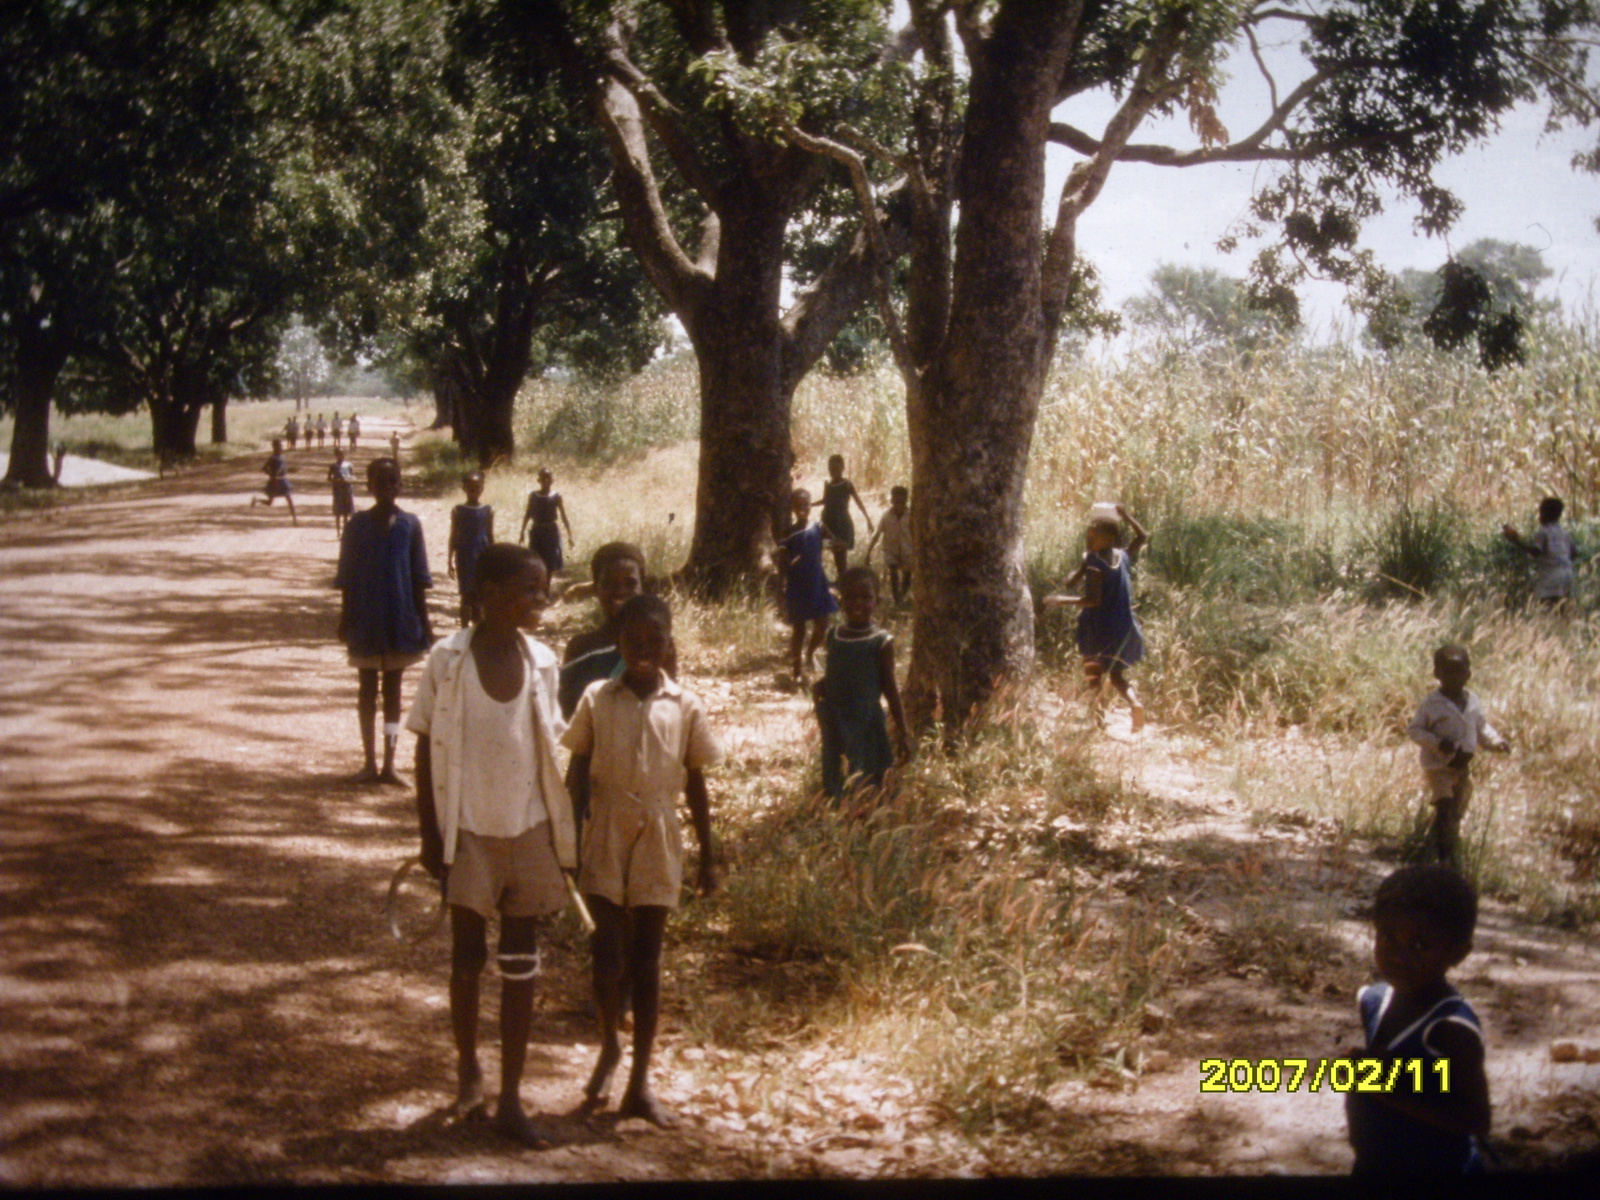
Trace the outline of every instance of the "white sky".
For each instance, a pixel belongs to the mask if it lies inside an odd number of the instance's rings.
[[[1600,279],[1600,238],[1593,221],[1600,212],[1600,176],[1572,171],[1572,153],[1594,145],[1594,131],[1570,130],[1554,135],[1544,134],[1542,109],[1517,109],[1490,141],[1445,164],[1435,177],[1463,200],[1466,210],[1448,240],[1457,249],[1485,236],[1535,246],[1554,273],[1541,291],[1570,306],[1583,303]],[[1180,169],[1121,163],[1113,169],[1102,195],[1078,223],[1078,250],[1100,269],[1107,302],[1115,306],[1147,289],[1150,273],[1161,262],[1214,267],[1232,276],[1245,276],[1254,250],[1245,242],[1230,256],[1216,251],[1216,240],[1245,214],[1254,181],[1272,177],[1273,165],[1218,165]],[[1415,207],[1396,203],[1365,227],[1362,240],[1388,269],[1436,269],[1448,255],[1447,244],[1414,231]],[[1229,64],[1236,76],[1222,92],[1219,113],[1232,135],[1239,138],[1258,124],[1265,109],[1265,90],[1248,57]],[[1327,336],[1333,323],[1352,324],[1339,287],[1313,284],[1301,291],[1302,315],[1313,336]],[[1112,108],[1108,99],[1097,95],[1061,106],[1055,116],[1097,136]],[[1142,127],[1133,140],[1191,147],[1196,143],[1185,119]],[[1061,147],[1051,147],[1045,212],[1048,220],[1075,155]],[[1287,67],[1278,77],[1281,92],[1293,84]]]

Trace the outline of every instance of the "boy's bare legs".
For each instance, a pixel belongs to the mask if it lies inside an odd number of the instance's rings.
[[[815,670],[815,655],[825,639],[829,625],[827,617],[819,617],[812,624],[812,631],[806,647],[805,658],[805,667],[808,672]]]
[[[483,1080],[477,1053],[477,1035],[481,976],[487,960],[486,921],[481,915],[464,906],[452,905],[450,909],[452,926],[452,960],[449,990],[452,1030],[458,1058],[458,1095],[455,1105],[456,1114],[463,1117],[484,1104]]]
[[[1459,865],[1459,833],[1467,800],[1460,785],[1453,796],[1432,800],[1435,812],[1432,832],[1436,855],[1441,863]]]
[[[297,515],[291,494],[286,493],[284,497],[288,508],[291,514],[291,519],[294,526],[298,525]]]
[[[384,743],[383,767],[377,778],[379,782],[404,786],[404,782],[395,771],[395,757],[399,738],[398,731],[389,734],[388,729],[397,729],[401,719],[401,692],[403,669],[382,671],[383,716],[386,728]]]
[[[658,1103],[649,1088],[648,1071],[658,1025],[659,1011],[662,948],[669,909],[662,906],[638,906],[628,910],[632,926],[632,935],[628,949],[627,970],[631,979],[634,1023],[633,1050],[628,1085],[618,1110],[620,1117],[639,1117],[661,1128],[671,1128],[676,1122]]]
[[[376,782],[379,777],[376,754],[376,720],[379,685],[379,670],[370,668],[358,668],[358,711],[365,761],[364,769],[357,777],[357,782]]]
[[[520,1088],[531,1031],[535,980],[532,974],[537,964],[536,918],[502,916],[499,954],[502,979],[501,1016],[501,1079],[494,1123],[499,1131],[527,1147],[540,1148],[550,1145],[551,1137],[529,1118],[522,1106]]]
[[[847,569],[848,563],[848,549],[842,545],[837,545],[832,548],[832,553],[836,569],[835,583],[837,583],[842,577]]]
[[[789,660],[793,677],[798,682],[802,675],[802,649],[804,645],[806,629],[806,621],[796,621],[791,627],[789,650]]]
[[[596,1111],[604,1106],[611,1076],[620,1060],[621,1050],[619,1037],[629,922],[627,910],[598,895],[588,894],[585,898],[596,926],[591,942],[594,995],[601,1043],[599,1059],[584,1090],[585,1096],[580,1112]],[[635,1029],[637,1034],[638,1022],[636,1014]]]

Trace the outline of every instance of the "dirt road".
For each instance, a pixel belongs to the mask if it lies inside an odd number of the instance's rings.
[[[639,1124],[560,1124],[568,1144],[543,1153],[515,1153],[481,1124],[451,1125],[444,1113],[454,1074],[445,1018],[446,939],[408,950],[391,942],[380,915],[388,874],[415,847],[411,794],[345,783],[359,762],[353,675],[333,641],[335,538],[321,476],[328,454],[293,454],[301,520],[248,504],[260,463],[243,459],[124,489],[107,499],[4,520],[0,538],[0,852],[0,1186],[59,1186],[757,1178],[773,1174],[936,1174],[1017,1168],[1113,1171],[1340,1171],[1347,1163],[1337,1097],[1221,1097],[1196,1105],[1200,1056],[1260,1052],[1288,1027],[1320,1049],[1351,1028],[1349,996],[1339,987],[1298,1009],[1278,1003],[1263,980],[1212,979],[1173,999],[1163,1070],[1152,1062],[1136,1090],[1063,1089],[1025,1159],[929,1154],[918,1160],[859,1132],[830,1160],[827,1122],[803,1134],[812,1149],[785,1157],[727,1123],[691,1120],[672,1137]],[[1575,1024],[1598,1031],[1600,959],[1576,940],[1492,917],[1472,967],[1492,1025],[1491,1062],[1525,1083],[1506,1121],[1520,1123],[1530,1163],[1572,1146],[1599,1107],[1551,1106],[1600,1082],[1572,1072],[1554,1081],[1542,1054],[1552,1027],[1571,1028],[1586,989],[1590,1007]],[[1162,885],[1208,921],[1206,903],[1260,886],[1265,836],[1198,779],[1148,751],[1109,767],[1190,806],[1191,827],[1168,826],[1174,874]],[[580,1008],[582,954],[556,954],[523,1094],[534,1111],[558,1115],[574,1104],[594,1051]],[[419,501],[436,566],[443,563],[445,502]],[[1203,837],[1220,858],[1196,864],[1184,849]],[[1313,874],[1328,860],[1310,852],[1281,859]],[[1047,1137],[1059,1138],[1060,1156],[1037,1157]],[[369,441],[379,444],[390,430],[374,418]]]

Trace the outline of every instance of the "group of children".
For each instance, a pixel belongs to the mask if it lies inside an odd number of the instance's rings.
[[[322,414],[317,414],[314,421],[310,413],[306,414],[303,431],[307,449],[325,447],[330,431],[334,449],[341,449],[347,432],[351,451],[357,450],[361,431],[359,414],[352,414],[347,423],[336,410],[330,424]],[[302,425],[297,413],[287,419],[282,436],[291,451],[295,450],[302,435]]]
[[[600,1111],[622,1057],[623,1014],[632,1006],[633,1056],[618,1113],[666,1126],[672,1121],[651,1092],[648,1072],[659,1019],[662,935],[685,882],[679,796],[684,797],[699,847],[698,892],[717,887],[705,770],[721,755],[700,702],[678,683],[670,607],[646,590],[646,565],[638,547],[612,542],[595,551],[590,568],[602,621],[569,640],[562,660],[530,635],[550,597],[549,552],[559,560],[564,508],[545,470],[522,523],[535,528],[534,546],[496,543],[479,471],[463,478],[466,501],[452,512],[449,567],[462,581],[462,630],[434,646],[423,593],[431,584],[419,521],[396,507],[401,471],[393,459],[377,459],[367,469],[373,507],[349,517],[336,582],[343,594],[340,627],[358,674],[366,778],[393,783],[402,670],[428,657],[406,727],[417,734],[416,789],[423,862],[445,884],[452,924],[451,1009],[462,1112],[485,1103],[477,1042],[480,977],[487,962],[487,921],[499,913],[498,962],[502,979],[500,1088],[495,1127],[525,1146],[547,1145],[552,1137],[524,1112],[519,1093],[530,1033],[538,921],[579,893],[594,923],[590,954],[601,1047],[578,1111]],[[1489,1096],[1479,1022],[1447,977],[1471,949],[1477,899],[1458,869],[1461,821],[1471,794],[1469,766],[1478,749],[1506,749],[1471,692],[1469,652],[1448,644],[1433,656],[1438,686],[1410,723],[1434,815],[1428,843],[1438,863],[1401,868],[1382,883],[1373,906],[1379,982],[1362,990],[1358,1007],[1366,1043],[1353,1057],[1423,1062],[1416,1085],[1348,1095],[1349,1134],[1358,1171],[1472,1170],[1489,1123]],[[908,749],[891,633],[875,624],[879,581],[869,566],[840,564],[836,602],[823,568],[823,551],[854,539],[825,497],[823,521],[811,521],[812,498],[797,488],[792,497],[793,527],[778,539],[796,675],[825,641],[826,666],[813,691],[822,737],[824,786],[831,796],[878,784]],[[1106,680],[1129,702],[1137,729],[1143,710],[1125,672],[1143,655],[1143,636],[1131,604],[1131,570],[1149,535],[1125,506],[1097,512],[1087,528],[1085,555],[1063,591],[1042,603],[1079,608],[1078,644],[1097,706]],[[1570,589],[1570,542],[1558,538],[1560,510],[1547,501],[1532,552],[1559,562],[1565,544]],[[832,504],[861,503],[837,455],[830,463]],[[905,490],[898,487],[876,535],[909,517]],[[383,765],[376,760],[375,714],[381,690],[384,716]],[[564,774],[555,756],[558,744],[571,754]]]

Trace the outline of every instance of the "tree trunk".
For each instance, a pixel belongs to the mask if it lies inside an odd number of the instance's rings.
[[[216,445],[223,445],[228,441],[227,426],[227,397],[225,393],[218,395],[211,404],[211,444]]]
[[[148,399],[152,420],[153,448],[157,454],[170,462],[191,459],[197,454],[197,437],[200,418],[205,405],[204,398],[178,393],[175,388],[173,393],[168,395],[150,395]]]
[[[726,595],[757,572],[770,543],[773,522],[788,511],[794,458],[789,434],[794,382],[785,375],[785,336],[779,319],[783,224],[772,208],[753,203],[751,213],[724,213],[716,275],[687,329],[696,352],[700,383],[701,421],[695,528],[684,576],[691,586],[710,596]]]
[[[1013,6],[1002,9],[986,52],[974,60],[956,189],[959,211],[947,332],[907,397],[913,466],[915,573],[914,648],[907,689],[913,720],[925,726],[938,709],[948,729],[967,723],[1004,680],[1024,677],[1033,666],[1033,604],[1026,578],[1022,502],[1028,456],[1048,358],[1042,309],[1039,216],[1043,197],[1045,146],[1054,80],[1059,78],[1067,39],[1059,26],[1041,29],[1034,13],[1019,19]]]
[[[56,484],[49,463],[49,419],[54,386],[67,358],[65,348],[38,331],[20,329],[15,359],[15,417],[8,469],[0,487],[50,487]]]

